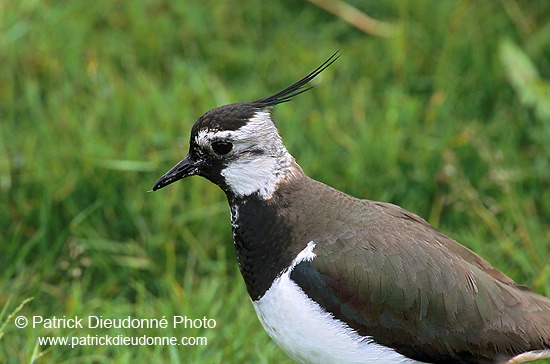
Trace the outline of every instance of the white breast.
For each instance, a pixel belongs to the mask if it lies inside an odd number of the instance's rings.
[[[296,283],[290,279],[290,274],[293,268],[301,261],[314,259],[315,255],[313,251],[315,244],[311,241],[306,248],[297,256],[290,268],[274,281],[271,287],[260,300],[252,302],[261,323],[273,340],[294,360],[300,363],[398,363],[406,364],[419,363],[400,354],[391,349],[375,343],[367,337],[362,337],[343,322],[334,318],[332,314],[327,312],[319,305],[310,299]]]

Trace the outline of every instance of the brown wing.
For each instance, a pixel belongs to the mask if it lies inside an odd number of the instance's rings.
[[[311,298],[322,304],[338,318],[346,322],[360,333],[381,344],[395,348],[398,352],[421,361],[437,363],[486,363],[493,362],[530,350],[550,348],[550,300],[523,288],[474,253],[438,231],[419,217],[394,205],[346,198],[347,204],[337,203],[344,209],[331,211],[333,219],[339,221],[339,230],[320,228],[324,230],[324,238],[314,240],[317,244],[313,252],[318,256],[311,262],[303,262],[296,267],[291,276]],[[358,218],[364,222],[364,229],[357,229]]]

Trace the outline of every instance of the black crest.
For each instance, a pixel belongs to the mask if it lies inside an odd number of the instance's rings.
[[[293,97],[311,89],[315,86],[306,87],[307,83],[317,76],[340,57],[337,51],[322,64],[309,74],[290,86],[268,97],[250,102],[244,102],[229,104],[215,108],[207,112],[199,118],[193,127],[192,135],[196,135],[197,132],[203,128],[207,128],[213,130],[237,130],[246,124],[251,117],[259,110],[266,109],[285,102],[290,101]]]
[[[275,105],[289,101],[294,97],[313,88],[314,86],[305,87],[305,85],[327,68],[339,58],[338,50],[332,55],[322,64],[317,68],[306,76],[290,86],[268,97],[251,102],[251,104],[260,108],[275,106]]]

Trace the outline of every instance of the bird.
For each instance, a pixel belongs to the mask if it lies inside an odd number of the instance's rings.
[[[270,96],[253,101],[233,103],[215,108],[200,116],[191,129],[188,155],[157,180],[152,190],[156,191],[181,179],[196,175],[204,177],[220,187],[226,195],[230,209],[232,232],[238,265],[257,316],[267,333],[290,358],[301,363],[521,363],[550,357],[550,299],[518,284],[475,253],[439,231],[420,217],[394,204],[353,197],[307,176],[286,148],[272,117],[273,108],[313,88],[309,82],[334,63],[341,53],[336,52],[317,68],[293,84]]]

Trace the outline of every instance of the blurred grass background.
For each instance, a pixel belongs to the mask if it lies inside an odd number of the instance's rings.
[[[226,103],[253,100],[276,92],[308,73],[338,49],[343,56],[316,80],[319,87],[276,109],[276,121],[289,149],[309,175],[357,197],[393,202],[420,215],[447,234],[480,254],[515,280],[550,296],[550,1],[450,1],[392,0],[377,2],[348,1],[362,11],[390,25],[390,37],[366,34],[310,2],[285,0],[276,2],[123,0],[72,1],[0,0],[0,313],[0,362],[83,363],[137,362],[206,363],[259,363],[290,362],[260,327],[239,274],[232,245],[227,202],[219,189],[198,176],[153,194],[146,193],[159,176],[186,154],[190,127],[203,112]],[[139,330],[93,329],[16,329],[8,315],[29,297],[34,297],[16,315],[53,317],[87,316],[157,318],[179,315],[217,320],[216,329]],[[37,336],[107,335],[206,336],[208,347],[134,346],[38,347]]]

